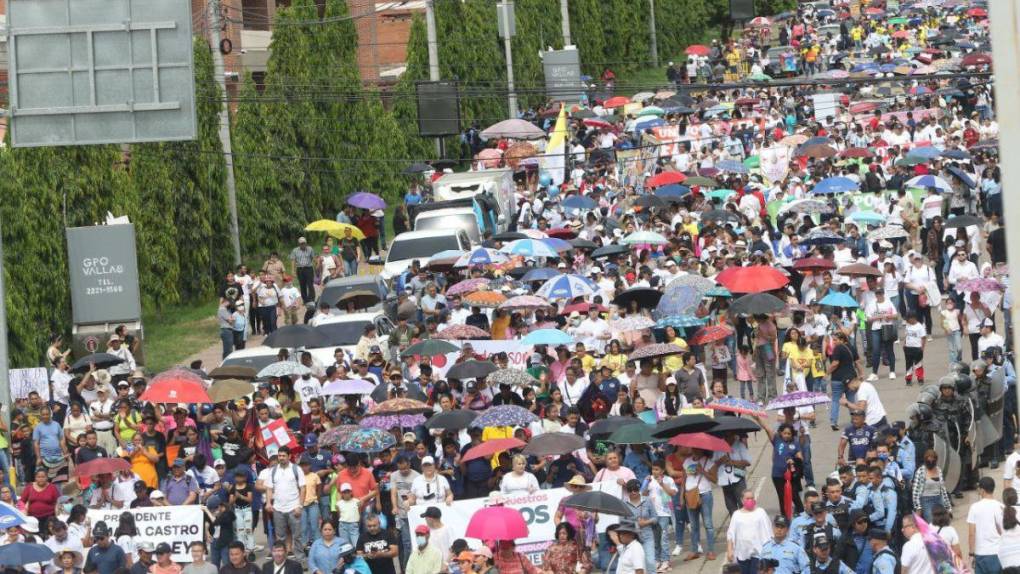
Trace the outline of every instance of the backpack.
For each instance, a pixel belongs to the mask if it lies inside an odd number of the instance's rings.
[[[299,472],[296,465],[295,466],[292,462],[291,466],[293,473],[295,481],[296,486],[300,488],[299,481]],[[275,482],[276,472],[278,468],[278,465],[274,466],[271,472],[270,478],[274,488],[275,488]]]
[[[898,554],[894,552],[887,546],[873,556],[870,571],[872,573],[876,573],[875,564],[880,556],[885,555],[889,555],[893,557],[895,561],[895,567],[894,572],[901,572],[901,567],[900,558]]]
[[[576,404],[583,420],[588,423],[603,417],[610,409],[610,402],[596,384],[589,383],[583,392]]]

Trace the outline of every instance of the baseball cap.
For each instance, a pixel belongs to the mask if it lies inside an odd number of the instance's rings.
[[[304,446],[310,446],[318,444],[318,438],[317,434],[313,433],[308,433],[304,438]]]
[[[170,553],[172,550],[171,546],[168,543],[164,542],[156,546],[156,554],[163,554]]]
[[[433,518],[437,519],[442,517],[442,514],[438,507],[433,506],[429,506],[420,516],[423,518]]]
[[[813,542],[815,547],[827,548],[830,543],[828,536],[823,532],[819,532],[815,534]]]
[[[421,461],[421,465],[434,465],[434,458],[431,456],[424,456]]]
[[[302,236],[298,238],[298,243],[307,243],[307,242],[306,238]]]
[[[155,545],[150,541],[141,541],[136,544],[136,550],[148,553],[152,553],[155,552]]]
[[[773,525],[777,527],[781,527],[785,528],[789,527],[789,522],[787,518],[781,514],[774,517],[773,521]]]
[[[157,489],[157,490],[152,491],[149,496],[149,498],[154,500],[157,499],[162,499],[166,498],[162,491]]]
[[[417,438],[414,432],[406,432],[403,436],[403,442],[413,442],[411,443],[417,442]]]
[[[185,467],[186,463],[184,459],[179,458],[174,461],[173,466],[176,467]]]
[[[811,504],[811,512],[814,514],[825,511],[826,509],[824,503],[820,502],[821,501],[817,501]]]
[[[430,532],[428,527],[424,525],[420,525],[415,528],[415,534],[423,535],[428,534]]]
[[[109,527],[105,521],[99,521],[93,528],[92,533],[94,537],[107,537],[111,535],[111,531]]]
[[[889,534],[885,530],[878,528],[873,528],[869,530],[868,535],[870,539],[875,540],[880,540],[889,541]]]
[[[341,493],[342,492],[347,491],[353,491],[352,485],[349,483],[343,483],[340,488]]]
[[[226,466],[225,460],[223,459],[216,459],[213,464],[214,469],[215,467]]]

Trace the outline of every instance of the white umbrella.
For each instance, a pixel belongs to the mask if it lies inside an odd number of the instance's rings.
[[[547,134],[542,130],[530,122],[520,119],[509,119],[500,122],[489,127],[482,131],[480,135],[484,140],[505,138],[522,140],[539,139],[544,138]]]

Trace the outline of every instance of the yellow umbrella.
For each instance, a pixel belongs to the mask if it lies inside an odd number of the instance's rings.
[[[350,229],[354,238],[360,240],[366,239],[363,232],[355,226],[348,224],[338,222],[334,220],[321,219],[311,223],[305,227],[305,231],[316,231],[325,232],[334,237],[342,239],[345,235],[345,230]]]

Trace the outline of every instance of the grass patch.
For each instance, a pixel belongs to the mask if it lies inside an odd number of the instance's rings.
[[[206,303],[175,307],[159,312],[146,313],[143,319],[145,334],[144,351],[147,371],[157,373],[181,364],[185,359],[218,342],[219,332],[215,316],[218,304],[215,299]]]
[[[620,95],[626,95],[628,96],[641,91],[655,91],[651,86],[657,86],[663,89],[669,87],[670,83],[666,78],[666,73],[667,65],[663,65],[659,67],[652,67],[644,68],[630,72],[623,72],[618,75],[616,83],[618,87],[614,92]]]

